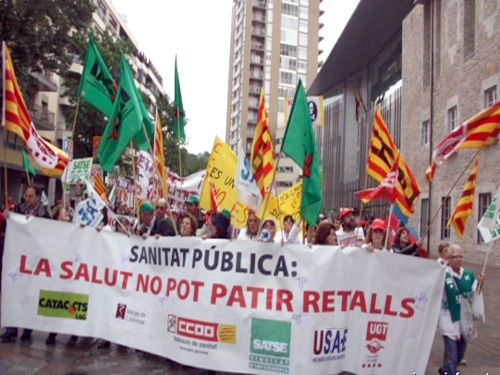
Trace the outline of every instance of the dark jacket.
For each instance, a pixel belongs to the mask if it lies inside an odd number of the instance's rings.
[[[400,244],[393,244],[392,249],[394,253],[417,256],[419,252],[416,244],[410,244],[404,247]]]

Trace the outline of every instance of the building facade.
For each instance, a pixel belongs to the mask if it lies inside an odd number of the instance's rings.
[[[67,140],[71,138],[73,120],[65,117],[62,108],[69,103],[67,98],[62,96],[64,89],[62,78],[51,72],[45,72],[41,74],[31,74],[37,79],[37,84],[27,89],[23,94],[28,106],[35,127],[41,136],[58,147],[63,148]],[[93,0],[95,7],[92,20],[92,28],[98,33],[108,30],[113,36],[131,41],[135,48],[136,52],[133,56],[128,56],[132,71],[138,88],[149,96],[151,104],[148,109],[152,119],[155,112],[155,96],[165,94],[162,78],[150,60],[140,51],[140,47],[127,26],[126,22],[114,7],[111,0]],[[8,191],[14,201],[19,201],[23,195],[24,188],[27,184],[27,178],[22,166],[21,150],[25,147],[21,139],[8,131],[6,146],[6,158],[8,170]],[[60,186],[55,178],[42,177],[38,170],[35,184],[45,191],[51,204],[60,196]],[[80,74],[83,70],[82,62],[76,55],[70,68],[73,73]],[[3,142],[3,136],[0,132],[0,138]],[[4,153],[0,157],[3,161]]]
[[[320,17],[319,0],[233,0],[227,109],[226,128],[226,141],[237,154],[239,140],[246,153],[250,154],[256,124],[261,88],[264,88],[269,127],[274,141],[276,155],[278,155],[285,128],[285,101],[293,99],[297,83],[300,78],[306,88],[313,81],[318,69]],[[296,182],[301,172],[297,165],[291,159],[281,156],[276,179],[278,191],[284,190]]]
[[[465,260],[477,263],[484,262],[488,248],[480,239],[476,226],[498,189],[500,181],[497,159],[500,151],[498,141],[480,152],[473,211],[467,221],[463,238],[459,238],[452,227],[446,224],[462,193],[463,186],[469,177],[476,150],[460,150],[438,167],[432,184],[426,183],[425,172],[431,161],[432,152],[440,140],[454,128],[499,99],[500,55],[494,52],[500,39],[499,1],[457,0],[396,1],[362,0],[359,4],[307,94],[325,96],[325,127],[317,132],[323,166],[324,207],[335,213],[344,205],[361,207],[360,201],[353,198],[354,191],[377,185],[375,181],[366,175],[366,165],[375,105],[379,104],[391,135],[413,173],[422,191],[407,225],[413,227],[420,236],[425,236],[428,249],[432,257],[437,257],[437,246],[443,241],[460,244],[465,249]],[[363,208],[367,217],[387,214],[389,207],[385,201],[375,201]],[[488,265],[500,266],[500,250],[494,245],[488,259]],[[355,90],[359,92],[367,111],[362,110]]]

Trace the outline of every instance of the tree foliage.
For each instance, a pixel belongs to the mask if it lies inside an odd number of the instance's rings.
[[[92,17],[94,6],[91,0],[67,0],[63,1],[55,0],[0,0],[0,34],[3,41],[7,42],[15,65],[17,77],[23,92],[35,81],[29,73],[40,73],[47,71],[59,74],[65,71],[70,67],[75,49],[75,34],[88,30]]]

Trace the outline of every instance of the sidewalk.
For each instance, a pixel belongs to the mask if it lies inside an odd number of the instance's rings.
[[[55,346],[45,346],[45,340],[48,333],[34,331],[31,342],[24,344],[19,339],[14,343],[8,344],[0,343],[0,374],[5,375],[119,375],[144,374],[194,375],[206,375],[209,371],[183,366],[165,358],[127,348],[120,348],[116,345],[112,344],[110,349],[97,349],[97,339],[85,338],[79,338],[76,343],[71,342],[68,335],[57,335]],[[466,354],[467,366],[460,367],[460,375],[500,375],[500,268],[487,268],[484,295],[486,311],[486,324],[478,323],[478,339],[469,345]],[[443,359],[443,341],[437,330],[426,373],[428,375],[436,375]],[[470,269],[477,273],[481,271],[481,266],[465,264],[465,268]]]

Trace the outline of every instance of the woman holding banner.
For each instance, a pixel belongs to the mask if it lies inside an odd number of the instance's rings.
[[[365,244],[361,246],[370,252],[372,252],[375,250],[383,250],[393,252],[389,241],[386,242],[387,228],[385,223],[383,219],[377,218],[372,221],[372,223],[368,230],[365,240]]]
[[[317,245],[328,245],[337,246],[337,240],[335,227],[332,222],[328,221],[322,221],[318,226],[313,243]]]
[[[240,232],[237,238],[239,240],[256,240],[259,230],[260,221],[257,217],[255,212],[253,211],[249,211],[249,215],[247,221],[247,227],[240,231]]]

